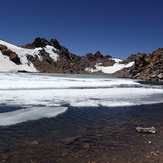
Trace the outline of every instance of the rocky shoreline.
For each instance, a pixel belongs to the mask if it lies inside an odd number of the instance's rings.
[[[89,125],[86,126],[82,125],[79,131],[74,131],[65,136],[65,127],[62,136],[56,138],[56,137],[47,142],[36,138],[30,139],[25,139],[21,144],[17,145],[13,143],[9,146],[8,144],[4,149],[1,145],[0,150],[0,162],[9,163],[16,163],[20,162],[24,163],[39,163],[43,162],[50,163],[77,163],[75,162],[84,163],[124,163],[128,162],[137,163],[163,163],[163,130],[161,118],[162,113],[161,109],[162,104],[156,104],[158,105],[146,106],[142,106],[131,108],[125,108],[125,115],[121,117],[123,112],[121,107],[119,110],[121,112],[116,114],[118,122],[114,121],[117,125],[116,127],[112,127],[112,130],[109,126],[114,124],[110,119],[106,120],[107,119],[103,120],[103,123],[99,124],[102,119],[98,121],[101,116],[96,117],[97,124]],[[157,133],[139,132],[136,131],[136,126],[150,127],[153,123],[157,130]],[[154,117],[159,114],[157,118],[152,118],[151,116],[154,112]],[[126,115],[130,110],[132,110],[132,114]],[[109,110],[114,114],[114,109]],[[156,109],[161,112],[156,113]],[[66,124],[69,124],[67,120],[66,118]],[[108,107],[106,111],[108,111]],[[134,108],[136,109],[134,112]],[[150,120],[149,115],[151,118]],[[54,141],[52,140],[57,139]],[[142,115],[143,119],[141,117]]]
[[[163,142],[161,138],[163,135],[163,129],[161,126],[159,129],[159,133],[155,135],[135,133],[132,135],[125,135],[121,132],[117,134],[115,141],[112,141],[111,134],[106,134],[105,130],[103,133],[97,131],[93,132],[87,131],[88,133],[84,135],[80,136],[70,137],[65,138],[56,144],[57,143],[52,143],[48,144],[39,142],[40,141],[35,140],[31,142],[27,142],[21,146],[12,148],[0,149],[0,158],[1,162],[6,163],[20,162],[33,163],[38,163],[42,162],[51,163],[51,162],[56,163],[77,163],[75,162],[84,163],[124,163],[128,162],[137,163],[146,163],[144,162],[153,163],[163,163],[163,153],[162,144]]]

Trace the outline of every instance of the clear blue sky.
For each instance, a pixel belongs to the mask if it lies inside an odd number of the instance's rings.
[[[139,52],[149,53],[155,50],[155,49],[163,47],[163,0],[2,0],[1,3],[0,16],[1,14],[0,23],[0,38],[17,45],[23,45],[32,42],[37,37],[42,37],[48,40],[52,38],[57,38],[60,43],[68,48],[70,52],[80,55],[83,55],[89,52],[95,53],[97,51],[101,51],[102,54],[106,55],[108,54],[118,58],[126,58],[131,54]]]

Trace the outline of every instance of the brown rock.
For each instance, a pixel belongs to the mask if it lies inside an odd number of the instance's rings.
[[[86,143],[82,146],[86,149],[89,150],[90,148],[90,144],[88,143]]]
[[[139,79],[146,80],[159,81],[161,82],[163,78],[163,49],[160,48],[153,52],[148,55],[142,53],[134,54],[136,55],[131,55],[128,59],[123,61],[123,63],[128,63],[132,61],[136,62],[135,63],[132,67],[125,69],[119,71],[114,74],[116,76],[126,77]]]
[[[66,145],[73,144],[73,143],[81,138],[80,134],[79,136],[72,137],[66,138],[60,140],[62,143]]]

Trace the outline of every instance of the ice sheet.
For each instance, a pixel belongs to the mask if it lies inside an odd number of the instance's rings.
[[[0,74],[1,78],[0,79],[0,90],[5,89],[49,89],[60,88],[58,89],[65,88],[94,88],[109,87],[122,85],[140,85],[139,83],[135,82],[135,80],[120,79],[120,77],[118,80],[113,78],[79,78],[67,77],[61,76],[63,77],[57,77],[40,75],[20,74]]]
[[[61,75],[60,76],[53,74],[14,74],[0,73],[0,105],[13,106],[20,106],[29,108],[25,110],[15,111],[20,116],[14,116],[13,114],[14,112],[3,114],[5,113],[0,113],[0,120],[1,118],[5,121],[9,121],[10,124],[10,118],[13,123],[19,123],[19,119],[21,119],[20,122],[22,122],[23,117],[27,115],[28,116],[23,119],[27,120],[31,120],[30,115],[34,114],[36,119],[46,117],[50,114],[56,113],[55,111],[56,107],[60,109],[65,109],[61,107],[68,105],[78,107],[96,107],[100,106],[115,107],[119,107],[137,105],[159,103],[163,102],[163,86],[158,86],[144,85],[137,82],[137,80],[106,77],[97,78],[95,77],[89,77],[87,78],[82,76],[68,75],[67,76]],[[5,119],[3,119],[4,115],[8,117]],[[1,120],[0,124],[2,124]]]
[[[18,74],[0,74],[0,103],[8,105],[39,105],[39,104],[47,106],[61,106],[64,104],[69,104],[73,106],[95,106],[104,105],[111,106],[116,104],[121,105],[127,105],[127,103],[137,105],[152,102],[159,102],[163,101],[162,94],[163,96],[163,90],[159,87],[145,87],[145,85],[142,85],[135,80],[128,79],[112,78],[86,78],[64,77],[64,75],[59,77],[53,76],[44,75]],[[153,98],[153,96],[158,96],[157,98]]]
[[[50,57],[55,61],[56,61],[58,57],[58,53],[57,55],[54,51],[58,49],[56,49],[52,46],[51,46],[48,45],[44,48],[47,53],[49,53]]]

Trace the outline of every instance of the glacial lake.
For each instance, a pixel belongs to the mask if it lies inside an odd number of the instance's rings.
[[[58,162],[73,163],[77,162],[81,163],[96,162],[117,162],[122,163],[128,161],[135,162],[139,160],[155,161],[156,158],[146,157],[152,152],[163,152],[163,143],[162,139],[163,133],[163,85],[158,83],[146,82],[137,80],[111,77],[109,76],[83,75],[53,74],[7,73],[0,73],[0,157],[7,162],[29,162],[33,159],[33,162]],[[154,126],[158,132],[154,135],[137,133],[135,128],[138,126],[145,127],[150,127]],[[64,144],[61,140],[67,140],[74,139],[70,144]],[[162,153],[157,161],[162,161]],[[151,141],[153,144],[149,145]]]

